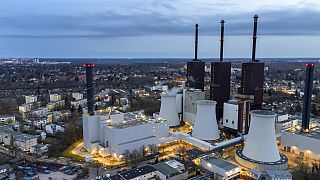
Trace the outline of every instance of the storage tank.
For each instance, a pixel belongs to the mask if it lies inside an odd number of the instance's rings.
[[[161,103],[160,112],[159,116],[162,118],[167,120],[168,127],[169,126],[176,126],[180,124],[180,123],[177,111],[176,100],[176,94],[162,94],[161,97]]]
[[[216,101],[208,100],[201,100],[197,101],[197,107],[196,118],[192,134],[193,137],[203,140],[216,140],[220,138],[216,117],[216,106],[217,102]]]

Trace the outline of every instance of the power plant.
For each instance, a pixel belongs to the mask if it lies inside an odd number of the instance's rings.
[[[245,140],[245,143],[243,149],[238,149],[236,153],[236,161],[242,165],[246,167],[251,169],[256,168],[261,171],[272,170],[284,170],[288,168],[287,159],[283,154],[279,153],[276,140],[275,127],[275,123],[276,113],[271,111],[261,110],[254,110],[250,112],[251,121],[250,124],[249,132]]]
[[[211,69],[206,72],[211,73],[210,80],[210,92],[206,94],[205,90],[205,62],[198,59],[198,43],[199,25],[195,24],[195,39],[194,60],[187,62],[187,77],[186,86],[181,88],[177,93],[169,92],[161,94],[160,113],[154,113],[153,117],[148,117],[141,111],[122,113],[116,110],[98,111],[94,112],[94,101],[93,64],[86,64],[88,110],[83,115],[84,148],[91,153],[98,153],[102,156],[111,155],[120,159],[126,150],[130,151],[141,148],[145,145],[170,146],[171,144],[184,142],[198,150],[196,157],[201,159],[199,164],[209,171],[215,172],[217,167],[221,168],[225,179],[239,176],[241,171],[238,166],[213,156],[213,154],[242,143],[242,147],[236,150],[235,159],[238,164],[246,168],[264,172],[278,170],[282,171],[288,169],[288,160],[286,156],[279,152],[276,138],[275,125],[277,114],[271,111],[262,110],[264,77],[264,63],[256,60],[256,47],[258,16],[254,15],[254,23],[251,62],[242,62],[241,83],[237,93],[230,100],[231,62],[224,62],[224,30],[225,20],[220,21],[220,61],[211,63]],[[304,132],[309,130],[310,112],[314,64],[306,64],[307,71],[302,124]],[[292,149],[292,142],[286,139],[281,141],[283,150]],[[221,163],[229,167],[220,167]]]
[[[160,112],[159,114],[160,118],[167,120],[168,127],[169,126],[176,126],[180,124],[180,122],[177,109],[176,101],[176,95],[174,94],[162,94],[161,97],[161,103]]]
[[[244,95],[252,95],[254,96],[253,101],[251,104],[251,110],[261,109],[262,108],[263,98],[263,93],[264,71],[264,63],[260,62],[256,58],[256,47],[257,31],[258,19],[258,15],[255,15],[254,18],[253,40],[252,55],[252,57],[251,62],[246,62],[242,63],[242,70],[241,85],[239,89],[238,88],[238,93]]]
[[[192,134],[193,137],[203,140],[216,140],[220,138],[216,117],[216,106],[217,102],[209,100],[199,100],[201,101],[197,101],[197,109],[196,118],[193,129]]]
[[[203,92],[204,88],[204,83],[205,71],[204,73],[205,67],[205,62],[203,62],[200,60],[198,60],[198,40],[199,26],[197,23],[195,26],[195,43],[194,48],[195,46],[194,55],[194,59],[191,61],[187,62],[187,81],[186,83],[188,88],[201,89]]]
[[[217,119],[219,122],[221,118],[222,120],[223,114],[223,109],[224,103],[228,101],[230,98],[230,88],[231,66],[231,62],[224,62],[223,60],[223,56],[224,34],[224,27],[225,21],[221,19],[220,25],[221,23],[221,27],[220,48],[220,61],[218,62],[212,62],[211,65],[211,73],[210,94],[210,99],[216,101],[217,103]]]

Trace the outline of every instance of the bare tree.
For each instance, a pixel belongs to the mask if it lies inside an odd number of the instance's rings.
[[[127,166],[130,159],[131,154],[129,150],[125,150],[123,154],[125,161],[125,163]]]

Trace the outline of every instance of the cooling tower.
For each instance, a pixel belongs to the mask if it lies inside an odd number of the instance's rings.
[[[279,153],[276,141],[275,127],[275,123],[276,113],[271,111],[263,110],[255,110],[250,112],[251,121],[250,122],[249,132],[245,141],[245,144],[242,150],[237,150],[236,159],[239,163],[249,168],[256,168],[262,171],[278,169],[278,170],[282,170],[287,168],[287,159],[284,155]]]
[[[217,102],[216,101],[206,100],[201,100],[197,101],[197,109],[196,118],[192,134],[193,137],[203,140],[215,140],[220,138],[220,137],[217,124],[216,115],[216,106]]]
[[[159,116],[162,118],[167,120],[168,127],[169,126],[176,126],[180,124],[180,123],[177,111],[176,100],[176,95],[174,94],[165,94],[161,95],[161,103],[160,112]]]
[[[274,112],[262,110],[256,110],[250,112],[251,121],[249,131],[245,145],[243,149],[243,155],[251,159],[259,161],[268,162],[272,162],[279,161],[280,157],[276,142],[275,127],[275,119],[276,115]]]

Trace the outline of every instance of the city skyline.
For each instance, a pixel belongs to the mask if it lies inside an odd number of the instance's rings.
[[[231,1],[227,2],[221,1],[214,2],[206,0],[190,3],[178,0],[174,1],[125,1],[117,2],[96,0],[92,1],[44,1],[34,0],[26,2],[10,1],[4,0],[0,9],[0,57],[104,57],[109,58],[116,57],[164,57],[193,58],[193,31],[195,23],[200,23],[199,58],[219,57],[219,26],[220,19],[226,19],[225,58],[250,58],[251,52],[252,18],[255,13],[260,15],[258,31],[257,58],[280,57],[320,57],[317,48],[320,44],[320,28],[318,24],[320,15],[320,3],[316,1],[261,1],[252,2],[248,1]]]

